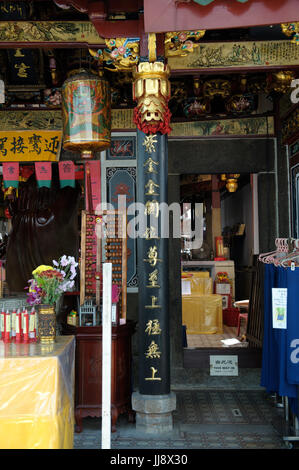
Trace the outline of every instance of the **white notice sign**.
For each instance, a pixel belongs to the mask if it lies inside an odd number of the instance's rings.
[[[287,329],[287,288],[272,288],[272,320],[273,328],[283,329]]]
[[[217,355],[215,356],[210,356],[210,376],[238,376],[238,355]]]
[[[181,282],[182,288],[182,295],[191,295],[191,281],[187,280],[182,280],[182,284]]]

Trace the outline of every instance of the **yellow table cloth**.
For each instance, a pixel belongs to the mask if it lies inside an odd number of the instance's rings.
[[[223,334],[222,304],[222,299],[221,295],[214,294],[208,295],[200,295],[194,294],[189,296],[187,295],[182,297],[182,321],[183,325],[186,325],[186,334]]]
[[[6,343],[0,342],[0,449],[72,449],[74,434],[74,380],[75,358],[75,336],[58,336],[55,343],[51,345],[43,345],[39,343],[25,344]]]

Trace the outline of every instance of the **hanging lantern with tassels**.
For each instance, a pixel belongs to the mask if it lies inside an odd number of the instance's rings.
[[[69,77],[64,83],[62,87],[62,106],[63,128],[63,145],[64,149],[76,152],[81,152],[82,158],[89,159],[93,158],[93,153],[104,150],[109,147],[111,142],[111,103],[110,86],[108,81],[102,76],[98,76],[84,71]]]

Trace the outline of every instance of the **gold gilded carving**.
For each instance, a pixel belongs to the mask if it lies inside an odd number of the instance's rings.
[[[152,373],[151,377],[148,377],[144,379],[147,381],[161,381],[161,378],[157,377],[156,376],[156,375],[158,371],[158,369],[157,369],[152,366],[150,368],[152,372]]]
[[[157,58],[156,49],[156,34],[154,33],[149,33],[148,36],[148,42],[149,58],[149,62],[155,62]]]
[[[54,21],[20,21],[18,22],[0,22],[0,42],[56,42],[67,42],[84,43],[100,45],[104,45],[104,40],[98,34],[95,28],[91,22],[63,21],[64,22]]]
[[[154,342],[156,341],[151,341],[151,342],[148,348],[146,353],[145,354],[146,358],[153,359],[158,358],[159,360],[161,356],[161,352],[159,350],[159,346]]]
[[[62,130],[62,118],[60,110],[56,111],[52,110],[32,111],[13,111],[7,110],[5,111],[0,111],[0,130],[30,130],[34,129],[45,130]]]
[[[195,47],[198,47],[199,41],[205,34],[205,30],[199,30],[195,31],[191,31],[169,32],[165,33],[165,53],[166,57],[175,56],[185,56],[194,50]]]
[[[160,324],[158,319],[152,319],[154,320],[149,320],[146,325],[145,334],[146,332],[149,336],[152,335],[160,335],[162,331],[160,327]]]
[[[285,23],[281,24],[282,32],[287,36],[292,38],[291,42],[297,44],[299,44],[299,22],[296,22],[292,23]]]
[[[230,95],[231,89],[231,84],[228,80],[218,79],[211,79],[213,80],[208,80],[204,83],[203,88],[203,93],[204,97],[212,99],[216,96],[220,96],[224,98]]]
[[[171,132],[170,123],[171,114],[168,108],[168,103],[171,91],[170,83],[168,79],[170,72],[169,67],[162,62],[155,62],[141,62],[133,74],[134,81],[133,86],[133,99],[137,101],[137,105],[134,109],[134,121],[139,130],[147,134],[155,134],[158,132],[165,134]]]
[[[158,269],[155,269],[153,272],[149,273],[148,278],[148,280],[149,284],[145,287],[150,288],[159,288],[161,287],[157,284],[158,278]]]
[[[279,41],[266,41],[214,43],[201,43],[200,48],[196,48],[193,52],[183,57],[168,57],[168,63],[170,68],[184,70],[200,68],[208,69],[219,68],[238,68],[246,67],[255,68],[261,66],[284,66],[299,65],[298,46],[289,40],[281,40]]]
[[[139,38],[113,38],[109,39],[105,39],[105,43],[106,47],[97,51],[89,49],[90,54],[103,64],[106,69],[113,71],[125,71],[132,70],[132,68],[138,64],[139,58]]]
[[[202,121],[198,121],[181,123],[173,123],[172,136],[186,136],[190,137],[194,136],[201,137],[212,136],[215,138],[223,136],[238,135],[246,136],[255,135],[273,135],[275,130],[274,125],[274,119],[271,115],[267,117],[259,117],[245,118]]]
[[[151,267],[155,267],[158,261],[160,261],[161,263],[162,260],[158,258],[158,256],[157,247],[155,246],[151,247],[150,247],[148,251],[148,258],[146,259],[144,259],[144,261],[149,263]]]
[[[149,136],[145,136],[144,140],[142,145],[145,146],[146,152],[150,153],[155,152],[155,145],[157,142],[156,137],[158,136],[154,135],[147,135]],[[146,164],[148,162],[145,162],[145,166]]]
[[[44,110],[32,111],[25,110],[12,111],[10,110],[0,111],[0,130],[28,130],[33,129],[62,130],[62,116],[60,110]],[[133,110],[129,109],[112,109],[112,129],[134,129],[133,116]]]
[[[21,64],[15,64],[15,68],[18,69],[17,75],[22,78],[27,78],[28,76],[27,69],[31,67],[29,66],[28,66],[22,62]]]
[[[291,88],[291,83],[294,78],[295,80],[295,73],[292,71],[286,71],[280,70],[282,71],[272,73],[271,77],[271,81],[269,81],[268,88],[268,92],[272,91],[273,90],[279,93],[288,93]]]
[[[151,200],[153,201],[147,201],[145,205],[144,215],[152,215],[156,218],[158,218],[159,214],[159,202],[155,200]]]
[[[143,238],[147,239],[148,240],[152,239],[156,239],[160,238],[158,237],[156,232],[156,228],[151,226],[152,227],[147,227],[145,232],[143,236]]]
[[[158,195],[158,193],[156,193],[156,188],[159,188],[159,184],[157,184],[151,179],[149,179],[149,180],[145,186],[145,189],[147,189],[147,192],[145,194],[149,196]]]
[[[155,161],[154,161],[150,156],[144,164],[144,167],[148,166],[147,173],[157,173],[157,171],[155,169],[154,165],[157,166],[159,166],[159,163]]]
[[[21,49],[16,49],[16,54],[15,52],[14,57],[22,57],[26,56],[22,53]]]
[[[153,295],[151,297],[151,303],[152,301],[151,305],[146,305],[145,308],[150,309],[154,309],[161,308],[161,306],[156,304],[156,303],[158,299],[159,298]]]

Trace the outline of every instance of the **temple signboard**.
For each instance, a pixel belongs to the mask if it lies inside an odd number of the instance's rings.
[[[60,153],[62,138],[62,131],[56,131],[33,130],[29,131],[0,131],[0,162],[12,162],[41,161],[58,161]]]

